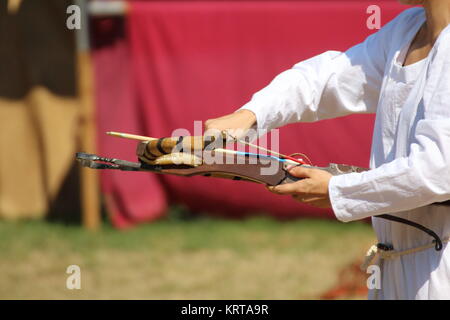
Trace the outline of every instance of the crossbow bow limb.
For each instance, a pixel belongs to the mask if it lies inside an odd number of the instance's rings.
[[[101,157],[97,155],[78,152],[76,158],[82,166],[94,169],[108,169],[126,171],[143,171],[188,177],[195,176],[200,176],[222,178],[258,183],[272,186],[296,182],[300,179],[289,174],[287,168],[300,165],[307,168],[317,169],[326,171],[333,175],[338,175],[365,171],[369,169],[348,165],[331,163],[328,167],[318,167],[297,159],[277,153],[277,156],[237,151],[215,147],[216,139],[207,139],[203,137],[172,137],[159,139],[113,132],[108,134],[130,139],[141,140],[138,144],[136,153],[139,161],[135,162],[112,158]],[[443,245],[439,236],[433,231],[415,222],[400,217],[387,214],[383,214],[375,217],[409,225],[426,233],[434,239],[435,249],[440,252]],[[392,250],[393,246],[378,244],[386,250]]]

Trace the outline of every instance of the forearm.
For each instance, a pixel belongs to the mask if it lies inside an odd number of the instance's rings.
[[[346,222],[365,218],[382,214],[400,212],[409,210],[450,199],[450,184],[448,180],[450,173],[450,168],[448,156],[442,153],[438,149],[429,147],[406,158],[400,158],[369,171],[361,173],[354,173],[332,177],[329,184],[329,191],[331,204],[337,219]]]

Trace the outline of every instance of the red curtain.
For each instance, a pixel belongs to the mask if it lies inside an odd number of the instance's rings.
[[[361,41],[374,31],[366,27],[368,1],[329,1],[169,2],[132,1],[127,19],[127,33],[122,40],[95,50],[99,123],[101,133],[108,130],[128,132],[157,137],[168,136],[177,128],[185,128],[193,134],[194,121],[202,121],[234,111],[248,101],[252,94],[268,84],[273,77],[302,60],[328,50],[344,50]],[[266,213],[279,217],[287,217],[333,215],[330,211],[312,209],[287,198],[272,195],[262,186],[248,183],[198,177],[189,178],[162,176],[146,173],[102,172],[102,183],[108,206],[113,215],[113,223],[119,228],[162,216],[169,202],[182,203],[193,211],[237,217],[253,213]],[[358,115],[311,124],[294,124],[280,130],[280,148],[283,153],[302,152],[308,154],[315,164],[322,165],[333,162],[367,166],[373,125],[373,115]],[[99,139],[101,154],[134,160],[134,143],[101,135]],[[387,22],[405,8],[394,1],[370,1],[381,7],[382,23]]]

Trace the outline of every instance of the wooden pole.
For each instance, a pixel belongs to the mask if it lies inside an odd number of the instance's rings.
[[[97,136],[96,131],[96,116],[94,98],[93,73],[90,53],[89,36],[88,15],[87,11],[86,0],[76,0],[75,2],[81,9],[81,29],[77,31],[76,41],[77,47],[78,92],[81,108],[80,148],[83,152],[96,153],[96,142]],[[81,190],[82,212],[82,222],[85,228],[89,230],[95,230],[99,229],[101,222],[100,199],[99,179],[98,174],[95,170],[90,170],[87,168],[81,168]]]

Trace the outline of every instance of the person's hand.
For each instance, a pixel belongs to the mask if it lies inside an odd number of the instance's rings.
[[[221,132],[226,131],[233,136],[239,138],[246,134],[249,129],[256,123],[256,117],[254,113],[246,109],[242,109],[230,114],[214,119],[210,119],[205,122],[205,131],[212,130],[216,130]]]
[[[293,177],[303,178],[303,179],[293,183],[279,185],[277,186],[269,186],[268,190],[276,194],[283,195],[290,195],[298,201],[319,208],[331,208],[331,204],[328,190],[329,182],[332,176],[330,173],[319,169],[314,169],[298,166],[289,170],[289,172]]]

